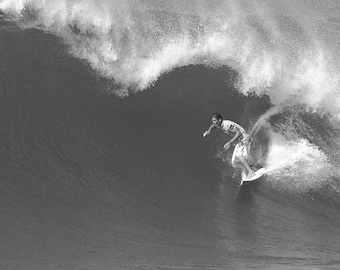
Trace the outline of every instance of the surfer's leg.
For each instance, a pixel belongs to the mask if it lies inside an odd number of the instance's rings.
[[[240,168],[241,170],[241,178],[243,181],[246,177],[246,170],[242,164],[242,163],[238,161],[237,156],[237,149],[236,151],[234,150],[231,161],[232,166],[235,168]]]
[[[231,162],[233,167],[236,168],[240,168],[241,170],[241,175],[243,181],[245,178],[253,176],[255,173],[250,167],[246,160],[246,159],[241,156],[238,156],[233,154],[233,156]]]
[[[231,162],[233,167],[236,168],[242,169],[241,170],[241,177],[242,181],[246,179],[247,177],[246,169],[243,165],[237,158],[233,157]]]
[[[251,168],[248,163],[246,159],[244,157],[240,156],[238,157],[237,157],[240,162],[241,162],[243,166],[247,171],[247,177],[250,177],[254,175],[255,173]]]
[[[247,160],[245,156],[247,156],[247,151],[246,147],[249,145],[241,143],[240,143],[238,144],[237,144],[234,150],[232,158],[232,163],[234,167],[236,167],[238,163],[239,168],[240,166],[243,172],[247,171],[247,177],[250,177],[254,175],[255,173],[250,167]]]
[[[245,169],[242,167],[241,170],[242,170],[241,173],[241,177],[242,181],[246,179],[247,177]]]

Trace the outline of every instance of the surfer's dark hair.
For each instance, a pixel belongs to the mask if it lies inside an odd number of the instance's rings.
[[[212,116],[212,118],[217,118],[215,119],[222,120],[223,119],[221,115],[222,114],[216,113],[215,112]]]

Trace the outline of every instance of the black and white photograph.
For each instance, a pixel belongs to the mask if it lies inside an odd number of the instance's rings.
[[[0,0],[0,270],[340,270],[340,0]]]

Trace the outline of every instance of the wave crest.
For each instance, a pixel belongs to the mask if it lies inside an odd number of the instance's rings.
[[[280,1],[262,1],[261,4],[248,1],[213,1],[187,2],[123,1],[96,1],[92,0],[62,1],[24,1],[7,0],[0,4],[2,10],[24,28],[33,27],[52,33],[62,38],[73,56],[87,61],[99,75],[112,79],[121,86],[119,95],[127,95],[128,89],[143,90],[152,85],[161,75],[181,66],[201,64],[213,67],[227,65],[237,70],[239,74],[238,88],[244,95],[254,91],[257,95],[268,94],[275,105],[290,103],[303,103],[316,110],[324,110],[338,116],[340,99],[338,91],[340,72],[337,36],[338,21],[330,20],[337,5],[335,1],[329,1],[328,5],[317,13],[311,8],[313,4],[297,4]]]

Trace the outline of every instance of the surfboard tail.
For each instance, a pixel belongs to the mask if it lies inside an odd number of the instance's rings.
[[[255,173],[255,175],[249,178],[242,179],[241,184],[240,182],[240,187],[244,182],[248,182],[256,180],[263,176],[266,172],[266,169],[264,168],[262,168],[258,170]]]

